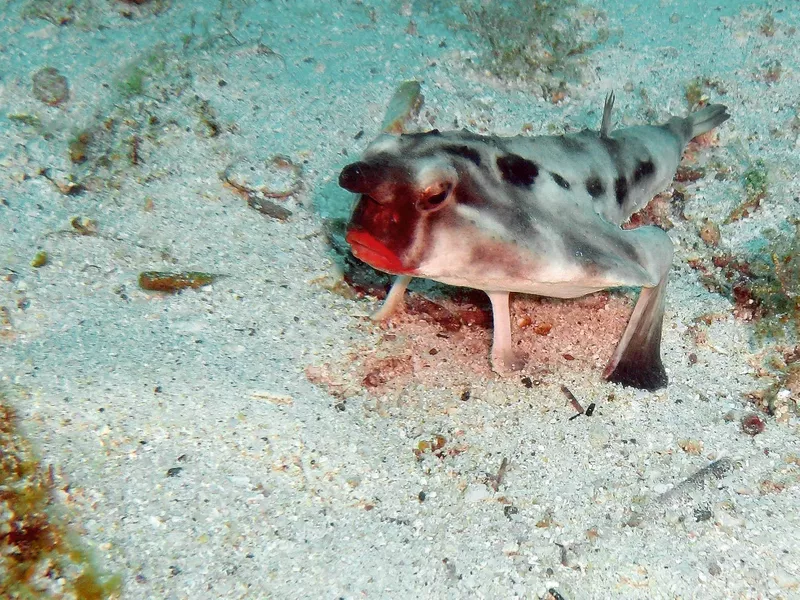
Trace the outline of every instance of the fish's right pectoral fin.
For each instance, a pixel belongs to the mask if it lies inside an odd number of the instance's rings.
[[[668,381],[667,375],[661,360],[660,349],[665,302],[667,277],[665,273],[658,285],[651,288],[643,288],[625,331],[603,374],[604,379],[627,386],[652,391],[665,387]]]
[[[388,318],[403,306],[405,292],[412,278],[411,276],[404,275],[400,275],[396,277],[386,298],[380,309],[370,316],[373,321],[382,321]]]

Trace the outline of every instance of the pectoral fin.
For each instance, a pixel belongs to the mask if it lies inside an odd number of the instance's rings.
[[[510,371],[519,370],[525,365],[525,357],[514,351],[512,345],[509,302],[509,291],[486,291],[492,304],[493,322],[493,340],[491,354],[492,370],[501,375]]]
[[[667,376],[660,357],[660,346],[665,302],[667,274],[664,274],[658,285],[652,288],[643,288],[636,304],[632,315],[620,341],[604,371],[603,378],[615,383],[651,391],[667,386]]]
[[[403,305],[405,292],[412,278],[411,276],[403,275],[399,275],[395,279],[387,296],[381,308],[372,315],[371,319],[375,321],[382,321],[389,317],[399,309]]]

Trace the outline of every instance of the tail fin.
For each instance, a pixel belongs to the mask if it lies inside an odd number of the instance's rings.
[[[711,104],[698,111],[690,114],[687,118],[691,126],[690,140],[713,129],[721,124],[730,117],[727,111],[727,106],[720,104]]]

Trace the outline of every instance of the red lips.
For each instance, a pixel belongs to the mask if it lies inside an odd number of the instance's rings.
[[[352,230],[347,233],[346,238],[347,243],[351,246],[352,252],[357,258],[379,270],[395,274],[410,273],[412,270],[405,267],[396,254],[372,235],[364,231]]]

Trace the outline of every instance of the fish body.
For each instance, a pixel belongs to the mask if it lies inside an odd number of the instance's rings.
[[[398,306],[410,278],[419,277],[486,291],[492,303],[494,322],[492,365],[499,372],[522,365],[511,346],[508,296],[511,291],[569,299],[619,285],[643,287],[630,322],[604,374],[607,379],[640,388],[655,389],[666,385],[666,374],[659,355],[666,282],[672,259],[672,243],[664,230],[651,226],[625,230],[620,226],[671,183],[685,147],[691,139],[716,127],[730,117],[723,105],[711,105],[686,117],[674,117],[661,126],[640,126],[611,131],[612,94],[606,103],[601,129],[560,136],[482,136],[464,130],[380,136],[368,146],[361,160],[342,169],[339,185],[359,195],[346,236],[354,255],[377,269],[399,276],[379,316],[385,318]]]

